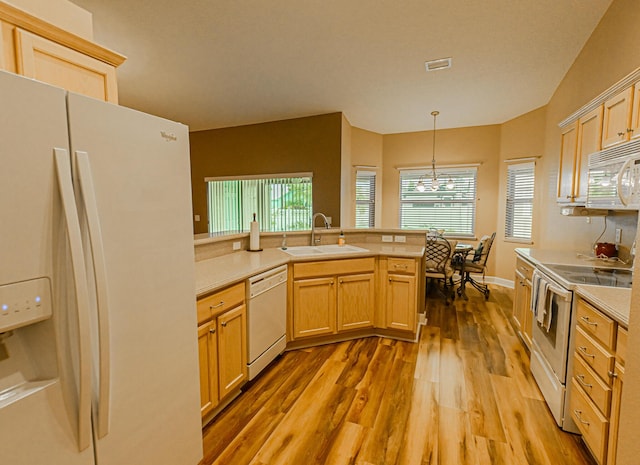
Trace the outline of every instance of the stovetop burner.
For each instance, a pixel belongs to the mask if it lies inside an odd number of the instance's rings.
[[[631,288],[633,274],[630,269],[566,265],[550,265],[544,266],[567,281],[574,284],[580,284],[627,288]]]

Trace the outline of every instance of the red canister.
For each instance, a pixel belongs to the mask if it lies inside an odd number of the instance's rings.
[[[615,244],[611,243],[605,243],[596,243],[595,250],[595,254],[597,257],[604,256],[609,257],[613,257],[617,256],[617,252]]]

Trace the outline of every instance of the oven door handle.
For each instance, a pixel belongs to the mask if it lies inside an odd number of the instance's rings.
[[[537,292],[540,280],[541,281],[547,284],[547,288],[548,292],[552,292],[557,295],[561,298],[566,301],[572,301],[572,291],[568,290],[564,288],[546,275],[538,270],[539,269],[534,269],[533,277],[532,282],[534,283],[533,290],[534,293],[538,293]]]

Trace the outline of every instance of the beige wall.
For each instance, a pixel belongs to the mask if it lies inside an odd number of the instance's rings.
[[[547,115],[544,156],[541,162],[541,173],[545,181],[542,193],[542,208],[538,217],[539,245],[549,249],[559,249],[568,248],[588,251],[595,240],[603,230],[603,218],[595,218],[590,224],[583,218],[571,218],[563,217],[555,202],[556,194],[556,185],[560,148],[560,131],[558,123],[632,71],[640,66],[640,48],[634,45],[640,43],[640,30],[637,25],[640,18],[640,10],[635,0],[615,0],[590,38],[552,97],[547,107]],[[628,215],[617,215],[610,219],[604,239],[613,243],[616,224],[619,219],[628,227],[623,227],[623,244],[627,249],[635,234],[635,225],[630,229]]]
[[[207,233],[207,220],[206,177],[257,174],[271,174],[297,172],[313,172],[313,199],[314,209],[332,217],[334,226],[340,225],[341,164],[341,134],[343,121],[341,112],[324,115],[237,127],[194,132],[190,134],[193,202],[194,214],[200,215],[201,222],[194,222],[194,233]]]
[[[62,29],[73,33],[88,40],[93,40],[93,26],[91,13],[74,4],[67,0],[6,0],[6,2],[30,14],[59,27]]]
[[[515,253],[515,248],[537,246],[538,228],[537,220],[533,222],[532,243],[506,242],[504,232],[506,205],[506,193],[507,165],[506,160],[529,157],[542,157],[544,151],[546,112],[546,107],[542,107],[505,123],[501,127],[499,177],[499,188],[497,210],[497,233],[494,253],[496,264],[494,276],[511,281],[514,279]],[[534,194],[534,218],[540,214],[542,205],[538,194],[543,188],[543,177],[540,168],[540,158],[536,162],[536,184]]]
[[[354,127],[352,127],[350,132],[351,138],[351,166],[349,167],[350,179],[350,185],[355,186],[355,177],[357,168],[360,167],[365,170],[376,172],[376,211],[375,215],[376,221],[376,227],[380,227],[382,223],[383,200],[382,195],[382,191],[383,141],[383,136],[380,134]],[[348,207],[351,213],[350,218],[350,222],[346,224],[350,227],[354,227],[355,196],[352,196]]]
[[[608,10],[553,96],[548,107],[545,173],[549,178],[557,172],[559,145],[559,133],[557,123],[585,103],[640,66],[640,11],[637,0],[614,0]],[[640,442],[637,438],[640,431],[640,399],[636,389],[640,384],[640,351],[629,350],[626,365],[626,372],[623,397],[618,463],[622,465],[636,464],[640,455]],[[551,212],[542,215],[542,245],[569,246],[573,238],[587,244],[599,234],[603,223],[588,225],[581,221],[563,221]],[[640,346],[640,289],[636,281],[632,294],[628,347],[636,348]],[[615,221],[634,222],[628,216],[615,217]],[[550,206],[552,198],[546,198],[546,204]],[[555,236],[569,238],[561,242]],[[634,274],[638,273],[637,262]],[[610,231],[616,226],[609,226]]]
[[[500,125],[495,125],[437,130],[436,141],[436,165],[449,165],[479,163],[477,178],[476,224],[475,229],[477,238],[496,231],[498,197],[500,146]],[[422,166],[430,166],[432,157],[432,131],[383,135],[383,228],[397,228],[399,224],[399,168],[408,168]],[[493,275],[495,254],[491,253],[488,274]]]

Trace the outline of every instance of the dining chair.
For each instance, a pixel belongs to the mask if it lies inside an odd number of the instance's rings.
[[[490,291],[488,286],[485,282],[486,264],[495,238],[496,232],[491,235],[486,235],[481,238],[476,249],[468,255],[464,263],[456,264],[454,262],[453,266],[461,275],[461,286],[465,286],[467,282],[470,284],[484,295],[486,301],[488,300]],[[476,275],[482,273],[482,282],[471,276],[472,273]]]
[[[429,281],[434,282],[442,281],[442,292],[445,298],[445,303],[449,304],[449,298],[453,299],[455,295],[453,288],[453,284],[452,277],[454,273],[454,269],[451,265],[451,258],[455,250],[457,241],[449,241],[442,237],[431,235],[427,235],[426,240],[424,260],[425,258],[425,278],[427,281],[426,286],[427,292],[429,289]]]

